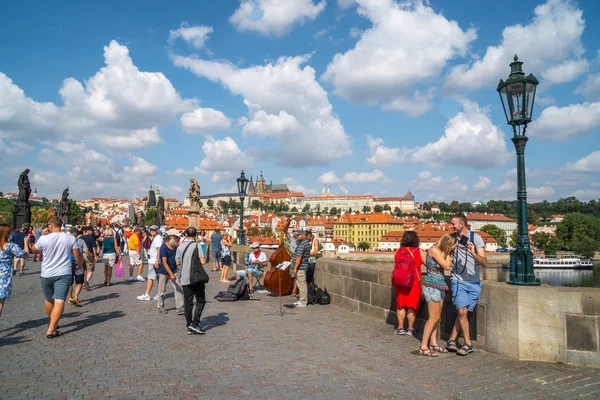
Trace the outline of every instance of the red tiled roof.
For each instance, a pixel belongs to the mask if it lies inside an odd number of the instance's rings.
[[[489,214],[481,213],[470,213],[467,215],[467,219],[471,221],[499,221],[512,222],[516,222],[516,221],[512,219],[501,214],[495,214],[487,213]]]
[[[340,224],[402,224],[403,222],[390,214],[386,213],[359,214],[351,215],[353,214],[346,213],[341,216],[334,222]]]

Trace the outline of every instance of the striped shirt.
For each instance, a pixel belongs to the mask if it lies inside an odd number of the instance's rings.
[[[295,250],[293,262],[294,267],[298,256],[301,257],[300,264],[298,268],[300,270],[308,270],[308,259],[310,255],[311,247],[311,243],[305,238],[297,245]]]

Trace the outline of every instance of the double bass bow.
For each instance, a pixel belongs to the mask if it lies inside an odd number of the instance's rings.
[[[291,220],[288,218],[284,225],[280,239],[279,246],[275,252],[271,254],[269,260],[271,267],[269,271],[265,275],[263,282],[264,286],[272,293],[279,295],[284,295],[291,292],[293,285],[292,279],[288,270],[277,269],[278,265],[286,261],[291,261],[291,255],[284,245],[284,241],[285,235],[289,227]]]

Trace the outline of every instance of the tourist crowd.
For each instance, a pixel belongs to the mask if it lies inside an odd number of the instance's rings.
[[[161,229],[155,225],[146,228],[138,226],[125,228],[119,225],[78,227],[64,226],[58,218],[52,217],[46,227],[40,225],[35,228],[26,226],[14,232],[9,225],[0,224],[0,316],[6,299],[11,296],[13,275],[23,275],[24,259],[32,253],[34,262],[41,261],[41,285],[49,322],[46,337],[53,338],[63,335],[57,329],[66,303],[81,307],[80,297],[82,289],[92,290],[90,283],[97,263],[101,260],[104,267],[104,286],[111,286],[113,276],[124,277],[123,255],[128,254],[128,282],[146,282],[145,292],[136,297],[140,301],[156,301],[158,312],[166,315],[165,298],[168,283],[174,293],[175,309],[176,314],[185,316],[188,334],[205,334],[199,322],[205,306],[205,282],[199,283],[190,277],[197,263],[206,264],[206,253],[209,246],[213,272],[220,272],[220,282],[230,283],[228,272],[232,264],[231,249],[233,242],[231,236],[216,229],[210,236],[189,226],[183,234],[175,228]],[[453,352],[465,356],[473,351],[469,328],[469,316],[476,307],[481,292],[480,267],[487,265],[483,239],[478,234],[470,232],[465,215],[455,215],[450,222],[455,232],[444,235],[427,251],[421,250],[417,233],[413,231],[406,231],[396,254],[394,271],[392,275],[399,326],[393,331],[399,335],[414,336],[416,316],[421,298],[427,303],[428,314],[418,351],[419,355],[437,357],[441,353]],[[316,258],[319,254],[319,243],[312,233],[300,230],[295,232],[290,239],[290,249],[294,254],[288,270],[295,279],[292,295],[299,297],[293,307],[304,308],[309,304],[307,284],[313,282]],[[260,243],[251,243],[251,253],[246,257],[246,268],[236,271],[236,279],[245,278],[252,293],[254,279],[262,276],[267,263],[267,255],[260,250]],[[439,346],[437,329],[447,291],[451,291],[453,304],[458,313],[447,346]],[[451,272],[450,286],[443,275],[446,270]],[[459,347],[457,340],[461,333],[465,343]],[[156,283],[157,293],[153,298],[151,292]],[[144,262],[148,265],[144,278]],[[422,275],[422,266],[427,270]]]

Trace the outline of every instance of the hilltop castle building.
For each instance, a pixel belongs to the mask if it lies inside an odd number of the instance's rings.
[[[255,183],[251,174],[251,176],[248,188],[248,195],[253,196],[264,194],[275,193],[288,192],[290,191],[286,184],[273,184],[271,180],[267,185],[263,175],[262,169],[260,174]]]

